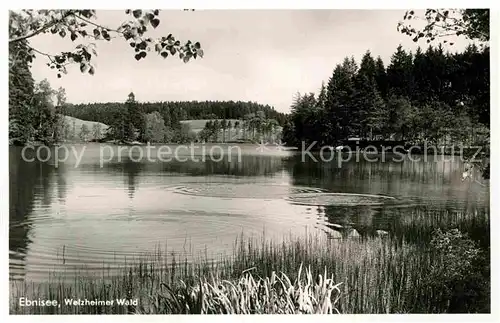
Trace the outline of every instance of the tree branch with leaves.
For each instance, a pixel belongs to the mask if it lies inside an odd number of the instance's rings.
[[[477,40],[483,42],[488,42],[490,37],[489,28],[489,9],[426,9],[423,16],[419,15],[413,10],[407,10],[403,18],[403,21],[399,23],[397,28],[400,32],[409,36],[416,42],[421,39],[425,39],[429,43],[439,38],[450,36],[458,36],[462,35],[470,39]],[[421,28],[416,28],[410,23],[413,21],[424,21],[425,25]],[[443,43],[447,43],[447,40],[443,40]]]
[[[160,24],[160,10],[128,9],[124,12],[127,18],[121,25],[115,28],[102,25],[97,20],[96,10],[71,10],[28,10],[10,11],[9,22],[9,47],[16,48],[16,43],[23,43],[26,49],[21,55],[14,50],[10,51],[9,64],[15,64],[18,59],[25,59],[30,63],[38,54],[47,57],[49,61],[46,66],[57,71],[58,78],[67,73],[66,65],[71,64],[79,64],[82,73],[94,74],[95,68],[92,62],[92,58],[97,56],[96,43],[92,42],[88,44],[78,44],[73,51],[59,53],[55,54],[45,53],[29,45],[29,40],[39,35],[49,33],[64,38],[69,37],[73,43],[78,40],[89,39],[93,41],[109,41],[120,38],[127,42],[134,51],[134,58],[138,61],[145,58],[152,50],[165,59],[169,56],[177,57],[187,63],[193,58],[203,57],[204,52],[199,42],[193,42],[189,40],[183,43],[175,38],[172,34],[155,39],[147,36],[147,30],[157,28]]]

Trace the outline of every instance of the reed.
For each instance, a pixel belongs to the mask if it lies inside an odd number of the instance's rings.
[[[11,282],[10,313],[15,314],[114,314],[137,313],[160,314],[212,314],[233,313],[237,314],[334,313],[415,313],[450,312],[450,304],[442,301],[442,285],[428,283],[437,270],[447,270],[447,260],[433,248],[426,248],[387,237],[383,238],[328,240],[323,236],[310,234],[305,237],[287,237],[280,241],[276,241],[240,236],[236,241],[232,255],[223,255],[215,260],[201,257],[194,262],[182,261],[174,255],[170,257],[158,248],[155,253],[132,262],[118,275],[108,275],[105,270],[99,275],[83,272],[70,282],[56,277],[45,283]],[[115,302],[111,305],[68,306],[64,304],[64,299],[113,300],[120,299],[137,300],[137,304],[120,305]],[[61,307],[20,307],[18,300],[22,296],[32,299],[55,299],[62,303]],[[469,304],[468,310],[482,311]]]
[[[298,236],[286,236],[278,240],[240,235],[235,241],[232,253],[209,257],[206,253],[195,258],[183,258],[158,247],[152,253],[136,259],[128,259],[122,269],[113,271],[103,265],[102,272],[82,270],[71,281],[62,273],[53,273],[47,282],[10,281],[10,313],[15,314],[117,314],[140,313],[156,314],[263,313],[269,314],[302,313],[432,313],[455,312],[490,312],[490,294],[489,244],[490,244],[489,210],[454,212],[428,210],[417,210],[387,223],[390,234],[381,236],[366,234],[356,238],[328,239],[327,235],[317,233]],[[22,307],[19,303],[20,296],[33,300],[44,299],[59,300],[61,307]],[[114,304],[75,306],[65,305],[64,299],[114,300]],[[119,305],[117,299],[137,300],[136,304]]]

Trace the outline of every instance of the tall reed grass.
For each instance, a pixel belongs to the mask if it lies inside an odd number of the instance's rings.
[[[337,241],[328,240],[319,235],[309,235],[304,238],[290,237],[278,242],[239,237],[232,256],[222,256],[218,261],[205,259],[194,262],[180,262],[174,257],[169,260],[160,250],[123,270],[122,275],[106,276],[95,276],[81,275],[71,283],[57,278],[45,283],[11,282],[10,312],[18,314],[119,314],[132,313],[169,314],[276,313],[416,313],[449,312],[450,306],[441,302],[442,286],[429,284],[429,279],[437,267],[446,271],[446,259],[431,250],[386,238],[353,239]],[[94,300],[137,299],[137,305],[121,306],[117,304],[110,306],[65,306],[64,299]],[[61,307],[20,307],[18,299],[23,296],[32,299],[54,299],[62,303]]]
[[[436,212],[429,210],[409,214],[390,225],[390,234],[379,237],[368,235],[356,238],[330,239],[319,233],[285,237],[281,240],[240,236],[236,239],[232,253],[212,258],[201,256],[194,260],[183,259],[158,248],[152,253],[128,263],[119,273],[107,271],[104,265],[101,273],[81,271],[72,282],[56,275],[43,284],[26,281],[10,281],[10,313],[15,314],[124,314],[133,313],[156,314],[210,314],[233,313],[237,314],[334,313],[432,313],[455,312],[490,312],[489,280],[489,212]],[[64,304],[64,299],[114,300],[123,298],[137,300],[137,304],[122,305],[68,306]],[[59,300],[61,307],[20,307],[19,297],[26,297],[33,300],[42,299]]]

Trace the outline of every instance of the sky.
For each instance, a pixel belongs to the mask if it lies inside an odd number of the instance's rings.
[[[135,51],[122,39],[96,41],[98,56],[91,59],[96,69],[95,75],[82,74],[77,64],[68,68],[68,73],[58,80],[57,72],[47,67],[47,59],[40,55],[32,65],[33,76],[37,82],[46,78],[55,89],[65,87],[68,103],[103,102],[124,102],[130,92],[134,92],[136,99],[141,102],[167,101],[216,100],[252,101],[271,105],[279,112],[289,112],[295,93],[318,92],[322,82],[327,82],[336,64],[340,64],[345,56],[354,56],[358,63],[365,52],[369,49],[374,57],[380,55],[387,65],[399,43],[406,49],[413,50],[418,46],[427,47],[425,41],[415,44],[409,36],[399,33],[396,28],[404,15],[405,10],[199,10],[195,11],[163,10],[159,13],[161,21],[158,28],[147,33],[154,38],[172,34],[181,41],[191,40],[201,42],[205,57],[184,63],[180,59],[172,57],[165,59],[152,52],[144,59],[136,61],[134,57]],[[30,44],[40,51],[52,54],[70,50],[80,43],[48,33],[31,38]],[[123,10],[98,10],[96,23],[116,29],[127,17]],[[450,51],[460,50],[468,42],[464,39],[457,39]]]

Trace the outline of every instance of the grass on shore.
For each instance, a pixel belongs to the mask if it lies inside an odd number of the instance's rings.
[[[484,284],[477,286],[476,281],[483,283],[486,275],[478,275],[477,259],[478,253],[473,241],[458,233],[450,236],[440,233],[433,247],[424,247],[387,237],[381,238],[330,240],[317,235],[309,235],[304,238],[290,237],[278,242],[241,237],[236,241],[232,256],[221,256],[218,261],[204,259],[191,263],[166,256],[159,248],[156,253],[123,270],[122,275],[91,277],[82,275],[70,283],[56,279],[45,283],[11,282],[10,313],[15,314],[122,314],[130,313],[149,314],[239,314],[344,313],[428,313],[451,312],[489,312],[489,295],[485,294]],[[130,299],[137,300],[137,304],[105,306],[101,305],[69,306],[64,304],[64,299],[77,299],[100,300]],[[21,307],[18,300],[23,296],[32,299],[54,299],[63,304],[59,307]],[[462,248],[453,252],[441,247],[450,241]],[[456,257],[465,251],[472,255],[470,259]],[[461,295],[465,291],[474,291],[474,295]],[[462,240],[468,242],[464,244],[455,243]]]

